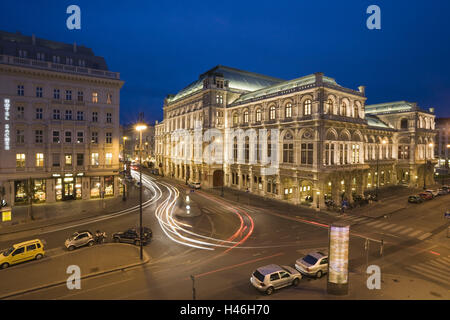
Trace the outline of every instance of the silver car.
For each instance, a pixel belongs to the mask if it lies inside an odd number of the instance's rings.
[[[257,289],[262,292],[264,292],[268,295],[270,295],[277,289],[291,285],[297,286],[302,276],[301,274],[291,267],[287,266],[281,266],[273,264],[261,267],[254,271],[250,279],[251,284]]]
[[[323,274],[328,273],[328,255],[321,252],[312,252],[302,258],[297,260],[295,264],[295,268],[301,273],[305,275],[311,276],[315,276],[317,278],[321,278]]]
[[[189,182],[189,187],[195,189],[201,189],[201,184],[200,182],[196,182],[193,181]]]
[[[80,232],[76,232],[70,237],[65,241],[65,245],[68,250],[71,251],[75,249],[76,248],[81,247],[86,245],[90,246],[94,245],[94,237],[90,231],[78,231]]]

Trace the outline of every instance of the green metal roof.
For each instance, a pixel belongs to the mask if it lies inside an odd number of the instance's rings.
[[[416,105],[416,104],[410,102],[404,101],[400,101],[396,102],[392,102],[370,105],[366,105],[365,108],[365,113],[374,115],[384,113],[391,113],[404,112],[415,111],[418,109]]]
[[[303,77],[287,81],[277,84],[249,93],[243,95],[237,99],[234,103],[240,103],[256,98],[274,93],[285,90],[291,89],[302,86],[310,84],[314,84],[316,82],[316,78],[315,74],[311,74]],[[327,77],[323,76],[323,82],[331,84],[337,86],[339,86],[334,79]]]
[[[390,128],[390,126],[386,124],[386,123],[382,121],[376,116],[372,115],[367,115],[366,113],[365,118],[368,122],[368,126],[371,126],[383,128]]]
[[[228,67],[219,65],[200,75],[198,80],[192,83],[183,89],[179,91],[176,95],[168,97],[168,103],[173,102],[199,91],[203,88],[203,80],[209,76],[215,74],[223,76],[224,80],[228,80],[228,88],[244,92],[250,92],[279,83],[283,82],[284,80],[259,74]]]

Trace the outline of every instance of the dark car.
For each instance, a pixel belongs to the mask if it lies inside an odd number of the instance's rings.
[[[433,199],[433,195],[427,192],[423,192],[418,195],[424,200],[431,200]]]
[[[422,203],[423,201],[423,200],[420,196],[414,195],[408,197],[408,202],[411,203]]]
[[[134,229],[129,229],[123,232],[118,232],[113,234],[113,241],[116,242],[133,243],[131,244],[139,245],[139,239],[140,237],[139,232],[139,228],[132,228]],[[143,244],[149,243],[152,237],[152,232],[150,228],[144,227],[143,228],[143,233],[142,237],[143,241]]]

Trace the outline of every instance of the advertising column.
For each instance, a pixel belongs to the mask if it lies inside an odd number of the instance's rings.
[[[350,226],[342,223],[335,223],[330,226],[329,231],[329,257],[328,272],[327,291],[329,294],[340,295],[346,295],[348,292],[348,260],[349,238],[349,232]]]

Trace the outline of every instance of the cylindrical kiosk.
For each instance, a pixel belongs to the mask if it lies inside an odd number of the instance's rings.
[[[348,295],[348,261],[349,239],[349,234],[350,226],[347,224],[338,222],[331,225],[329,229],[329,261],[328,268],[327,291],[329,294],[338,295]]]

